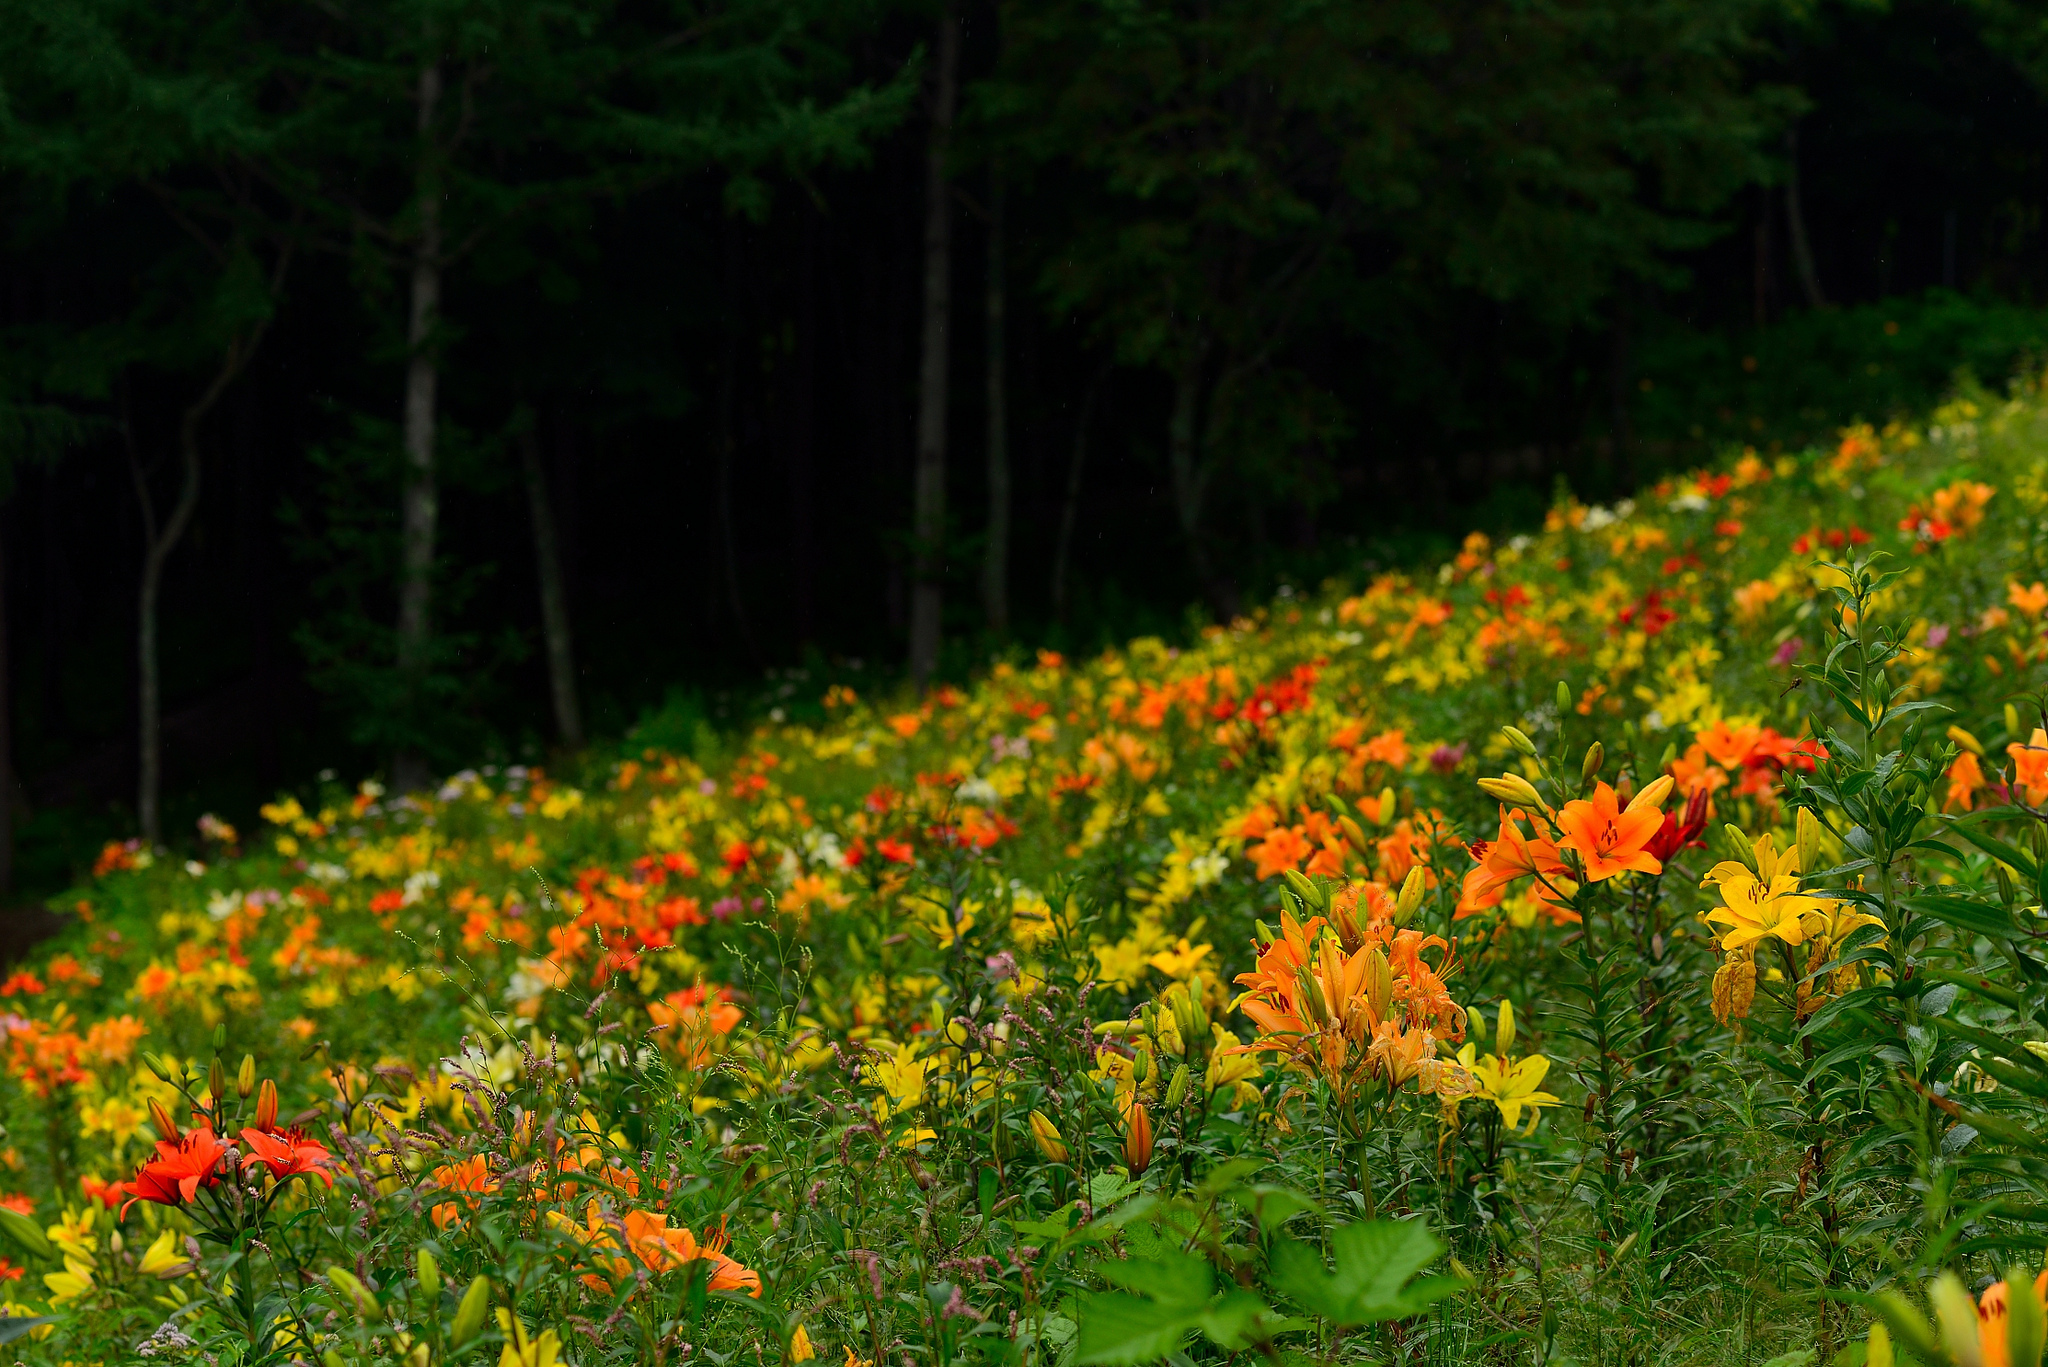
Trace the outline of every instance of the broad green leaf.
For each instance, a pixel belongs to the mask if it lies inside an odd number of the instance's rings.
[[[0,1344],[9,1343],[40,1327],[57,1323],[63,1317],[45,1315],[32,1317],[0,1316]]]
[[[1335,1271],[1327,1270],[1318,1251],[1294,1239],[1279,1241],[1273,1248],[1268,1284],[1317,1315],[1340,1325],[1358,1325],[1408,1317],[1463,1285],[1457,1278],[1432,1278],[1410,1284],[1419,1272],[1442,1253],[1443,1246],[1420,1220],[1401,1222],[1378,1221],[1338,1227],[1330,1236]]]

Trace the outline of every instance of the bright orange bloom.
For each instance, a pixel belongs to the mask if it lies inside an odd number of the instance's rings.
[[[173,1139],[160,1140],[156,1146],[156,1156],[146,1162],[126,1186],[129,1198],[122,1211],[139,1199],[175,1207],[193,1200],[200,1188],[218,1185],[228,1146],[204,1125]]]
[[[607,1217],[595,1199],[586,1207],[586,1224],[579,1228],[566,1216],[550,1216],[588,1248],[619,1249],[622,1235],[625,1248],[651,1272],[658,1274],[672,1270],[688,1270],[691,1264],[704,1262],[708,1290],[743,1290],[757,1299],[761,1293],[760,1275],[725,1254],[726,1236],[722,1227],[706,1231],[702,1241],[686,1226],[669,1226],[666,1214],[636,1210],[626,1212],[623,1217]],[[631,1264],[624,1258],[598,1258],[616,1278],[633,1276]],[[581,1280],[603,1295],[613,1290],[604,1276],[586,1273]]]
[[[2022,796],[2029,806],[2038,806],[2048,799],[2048,732],[2037,726],[2026,744],[2014,742],[2006,747],[2013,764],[2012,783],[2016,796]]]
[[[1957,756],[1947,774],[1949,784],[1943,807],[1944,811],[1960,810],[1966,813],[1973,810],[1975,794],[1986,787],[1987,783],[1976,755],[1964,749]]]
[[[1476,841],[1468,848],[1480,866],[1467,875],[1465,897],[1472,898],[1491,892],[1524,877],[1540,875],[1553,880],[1569,877],[1569,870],[1560,859],[1557,845],[1545,838],[1525,834],[1520,824],[1521,815],[1502,806],[1500,810],[1500,826],[1496,841]]]
[[[1298,868],[1314,849],[1300,829],[1293,827],[1275,827],[1265,838],[1263,842],[1247,851],[1256,863],[1255,876],[1262,881],[1287,869]]]
[[[1753,725],[1733,726],[1721,719],[1697,734],[1697,741],[1707,755],[1724,768],[1733,769],[1744,765],[1760,735],[1759,728]]]
[[[1661,803],[1674,785],[1668,775],[1648,785],[1625,809],[1619,807],[1615,792],[1606,782],[1597,783],[1592,798],[1568,802],[1556,817],[1563,835],[1558,844],[1559,849],[1577,852],[1583,862],[1585,880],[1597,882],[1627,871],[1661,874],[1663,865],[1645,849],[1662,827]]]
[[[1987,1287],[1980,1297],[1977,1307],[1979,1341],[1983,1367],[2012,1367],[2008,1334],[2010,1283],[2001,1279]],[[2043,1271],[2035,1280],[2032,1290],[2037,1305],[2048,1306],[2048,1271]]]
[[[429,1183],[452,1192],[466,1193],[459,1202],[440,1202],[431,1209],[430,1215],[436,1227],[442,1229],[460,1220],[463,1207],[475,1205],[475,1195],[495,1192],[500,1188],[497,1180],[492,1176],[487,1158],[481,1154],[434,1169]]]
[[[2048,584],[2037,581],[2030,587],[2024,587],[2015,581],[2008,584],[2008,597],[2010,604],[2030,618],[2039,618],[2048,607]]]
[[[267,1167],[275,1180],[282,1181],[299,1174],[310,1173],[319,1177],[331,1188],[333,1179],[327,1170],[331,1163],[331,1155],[324,1145],[307,1137],[297,1128],[280,1131],[268,1131],[251,1127],[241,1131],[240,1140],[246,1155],[241,1163],[244,1168],[258,1164]]]

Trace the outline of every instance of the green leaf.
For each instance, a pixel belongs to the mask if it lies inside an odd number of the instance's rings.
[[[47,1316],[32,1317],[0,1316],[0,1344],[10,1343],[37,1328],[57,1323],[62,1316]]]
[[[1974,900],[1948,895],[1929,894],[1905,899],[1905,903],[1911,910],[1930,916],[1967,933],[1994,939],[2013,939],[2017,932],[2009,914],[2002,908]]]
[[[1204,1260],[1186,1253],[1134,1261],[1106,1261],[1099,1270],[1107,1280],[1146,1294],[1094,1293],[1079,1298],[1078,1362],[1084,1364],[1136,1364],[1156,1361],[1172,1352],[1187,1333],[1200,1326],[1207,1315],[1214,1282],[1213,1268]]]
[[[1458,1289],[1463,1281],[1452,1276],[1412,1280],[1444,1250],[1421,1220],[1400,1222],[1378,1221],[1338,1227],[1330,1236],[1335,1271],[1327,1270],[1317,1250],[1291,1238],[1275,1242],[1267,1280],[1271,1287],[1320,1317],[1341,1325],[1362,1325],[1411,1316]]]

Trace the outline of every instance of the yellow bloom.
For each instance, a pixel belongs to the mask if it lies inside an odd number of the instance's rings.
[[[65,1256],[63,1271],[45,1274],[43,1279],[51,1294],[52,1306],[64,1304],[86,1294],[94,1287],[93,1270],[90,1262],[74,1256]]]
[[[180,1246],[174,1229],[165,1228],[143,1254],[138,1269],[145,1276],[164,1277],[175,1269],[188,1267],[189,1262]]]
[[[1494,1103],[1509,1130],[1516,1128],[1523,1108],[1530,1110],[1529,1134],[1537,1127],[1542,1107],[1560,1104],[1561,1098],[1539,1089],[1551,1066],[1549,1058],[1537,1054],[1516,1060],[1511,1055],[1516,1033],[1512,1003],[1503,1001],[1495,1039],[1502,1053],[1478,1057],[1475,1043],[1466,1043],[1456,1058],[1469,1079],[1469,1090],[1460,1089],[1462,1095]]]
[[[1066,1162],[1070,1155],[1062,1135],[1053,1122],[1040,1111],[1034,1110],[1029,1114],[1028,1123],[1037,1146],[1047,1159],[1056,1162]]]
[[[1800,862],[1797,847],[1778,854],[1773,847],[1773,837],[1767,833],[1755,841],[1756,872],[1734,860],[1717,863],[1702,882],[1702,887],[1718,885],[1725,906],[1707,913],[1707,922],[1724,928],[1719,939],[1724,950],[1738,949],[1772,935],[1791,945],[1801,945],[1809,931],[1803,917],[1825,914],[1823,900],[1798,893]]]
[[[555,1367],[560,1360],[560,1340],[556,1330],[546,1329],[537,1338],[531,1337],[525,1325],[506,1308],[499,1307],[496,1316],[506,1341],[499,1360],[499,1367]]]
[[[793,1362],[802,1362],[815,1359],[817,1355],[804,1327],[799,1323],[791,1338],[789,1348],[789,1359]]]

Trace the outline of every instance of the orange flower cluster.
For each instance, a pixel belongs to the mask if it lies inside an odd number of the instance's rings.
[[[1296,1069],[1322,1078],[1341,1098],[1348,1099],[1364,1086],[1376,1084],[1391,1093],[1412,1080],[1423,1094],[1438,1094],[1456,1077],[1457,1065],[1437,1058],[1437,1044],[1463,1039],[1466,1012],[1451,1000],[1444,978],[1456,969],[1452,948],[1443,938],[1395,926],[1393,901],[1366,888],[1344,888],[1332,903],[1335,926],[1318,915],[1304,924],[1283,913],[1281,933],[1259,953],[1255,969],[1235,978],[1247,990],[1238,1005],[1258,1026],[1258,1038],[1232,1053],[1274,1052]],[[1432,948],[1443,952],[1434,967],[1422,955]],[[1369,916],[1361,927],[1354,916],[1361,901]]]
[[[47,1098],[58,1088],[85,1082],[95,1069],[127,1064],[138,1041],[148,1032],[145,1026],[129,1014],[94,1022],[81,1033],[72,1027],[70,1011],[61,1005],[46,1023],[9,1017],[0,1021],[0,1037],[5,1039],[7,1071],[37,1098]]]
[[[583,1226],[556,1211],[550,1220],[576,1239],[609,1277],[596,1272],[583,1274],[582,1281],[598,1294],[611,1294],[612,1279],[627,1280],[635,1276],[635,1262],[656,1276],[671,1271],[694,1271],[693,1265],[702,1263],[708,1290],[741,1290],[758,1299],[762,1290],[759,1274],[726,1254],[727,1236],[724,1226],[706,1230],[701,1240],[688,1226],[670,1226],[666,1214],[632,1209],[617,1217],[606,1215],[598,1201],[590,1201]]]
[[[122,1212],[139,1200],[173,1207],[191,1204],[200,1190],[217,1186],[235,1161],[237,1149],[216,1134],[211,1115],[190,1131],[182,1132],[164,1107],[152,1102],[152,1118],[161,1135],[152,1158],[144,1162],[131,1180],[108,1187],[104,1198],[110,1205],[115,1197],[125,1195]],[[266,1168],[277,1183],[301,1175],[315,1175],[331,1187],[331,1155],[326,1147],[297,1128],[277,1125],[278,1098],[274,1082],[262,1082],[254,1124],[243,1128],[238,1137],[241,1168]]]

